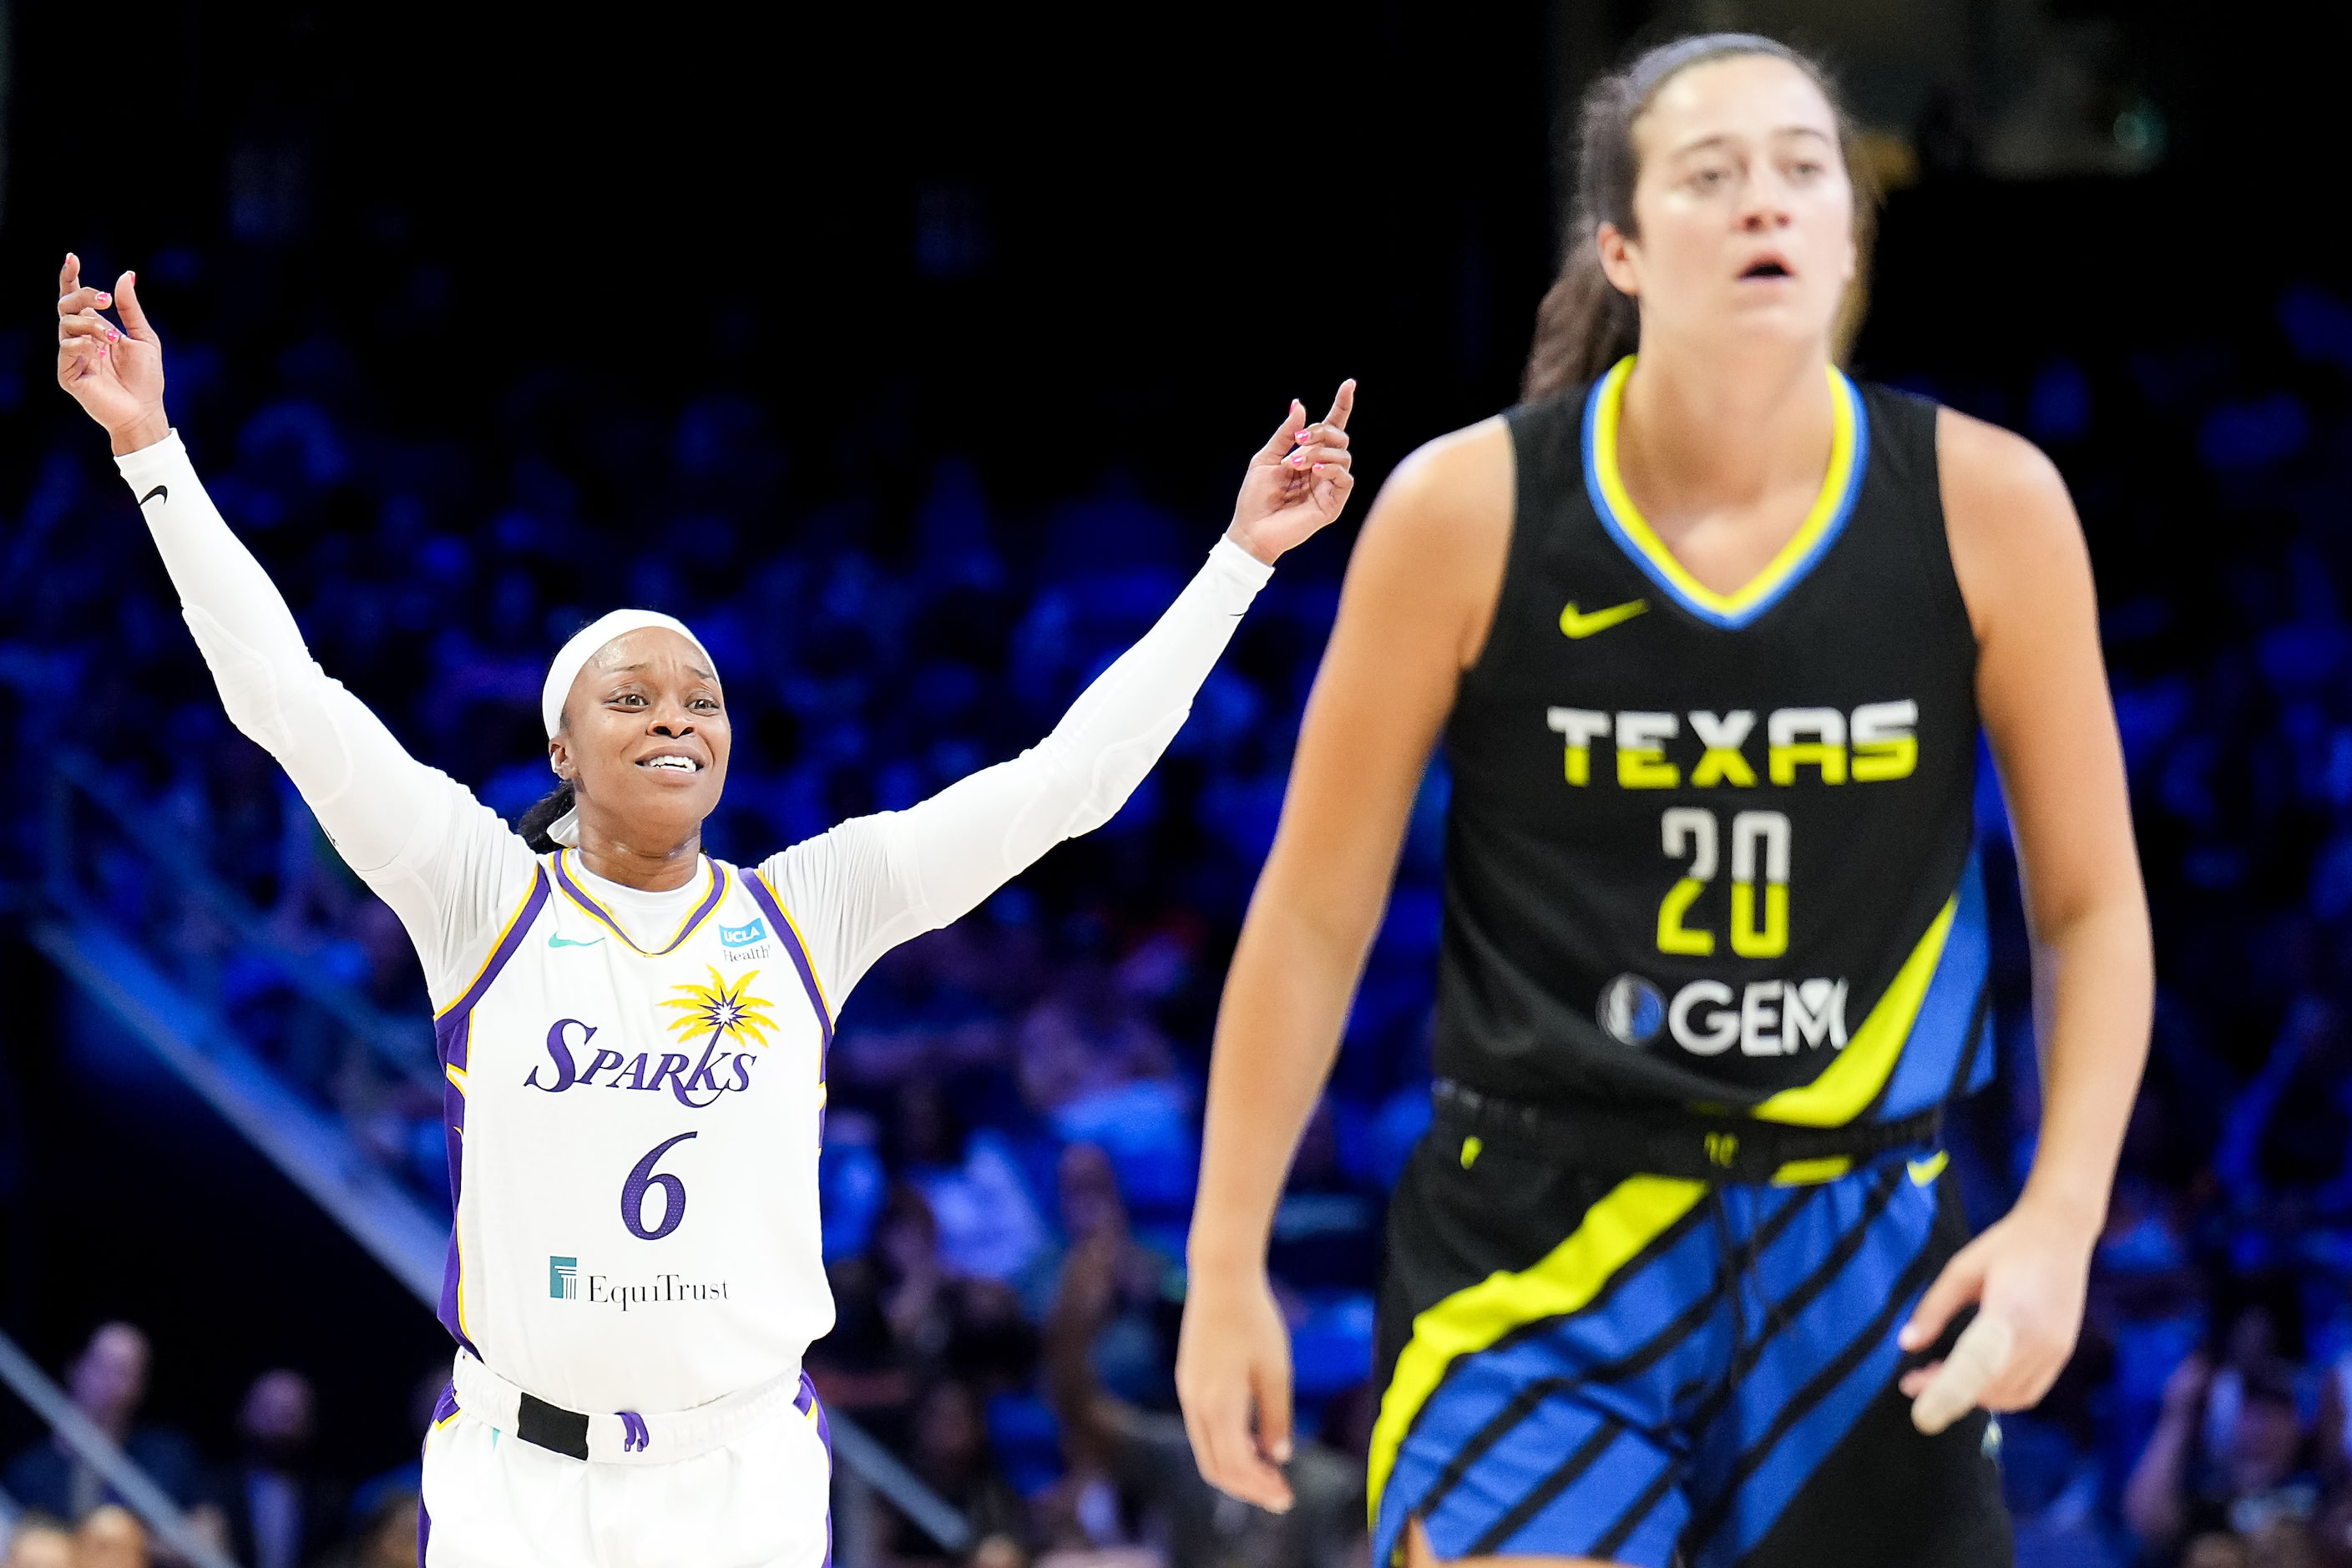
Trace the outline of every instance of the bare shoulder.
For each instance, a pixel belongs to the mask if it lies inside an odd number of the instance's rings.
[[[1382,488],[1376,507],[1380,526],[1405,533],[1508,531],[1514,490],[1514,462],[1508,426],[1498,416],[1436,438],[1417,448],[1397,466]],[[1376,525],[1368,519],[1367,532]]]
[[[1947,407],[1938,410],[1937,443],[1940,491],[1955,570],[1980,638],[1986,630],[1989,614],[2021,583],[2054,571],[2088,579],[2088,561],[2079,521],[2063,481],[2054,463],[2031,441],[2000,427]]]
[[[1403,614],[1448,637],[1463,667],[1473,661],[1482,647],[1507,563],[1515,500],[1515,467],[1509,428],[1499,416],[1432,440],[1408,456],[1390,475],[1365,521],[1349,569],[1349,595],[1382,604],[1382,617]]]

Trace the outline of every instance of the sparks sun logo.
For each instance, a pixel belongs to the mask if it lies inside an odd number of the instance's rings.
[[[693,1040],[707,1035],[711,1045],[730,1037],[766,1047],[768,1031],[778,1026],[766,1011],[772,1004],[751,994],[749,988],[761,971],[751,969],[730,983],[712,967],[709,985],[688,983],[673,987],[679,994],[659,1004],[662,1007],[679,1010],[679,1016],[667,1021],[668,1026],[683,1039]]]

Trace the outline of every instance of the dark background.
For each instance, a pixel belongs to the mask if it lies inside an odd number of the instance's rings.
[[[268,383],[322,320],[364,351],[351,397],[393,429],[593,439],[534,393],[533,368],[557,365],[637,405],[735,390],[768,406],[791,454],[784,491],[802,516],[854,489],[904,500],[942,453],[968,457],[1010,517],[1118,473],[1204,532],[1223,516],[1239,465],[1296,395],[1318,407],[1341,375],[1361,378],[1357,447],[1365,492],[1412,446],[1512,401],[1536,301],[1557,265],[1563,103],[1633,40],[1696,24],[1781,26],[1842,61],[1895,173],[1858,371],[1921,384],[1988,417],[2031,426],[2037,374],[2056,358],[2084,365],[2095,395],[2132,354],[2162,356],[2209,401],[2284,381],[2323,411],[2341,409],[2343,386],[2290,353],[2274,324],[2285,288],[2347,289],[2340,79],[2352,18],[2296,7],[1974,0],[1947,5],[1387,4],[1247,7],[627,7],[131,3],[99,9],[16,3],[9,20],[0,251],[0,515],[14,509],[51,443],[103,441],[47,384],[49,285],[68,247],[102,280],[132,265],[164,340],[241,323],[216,362],[171,364],[184,426]],[[56,1365],[100,1316],[132,1316],[159,1341],[154,1413],[213,1440],[254,1367],[284,1359],[320,1375],[332,1461],[359,1472],[414,1444],[398,1411],[443,1340],[421,1310],[196,1102],[66,1051],[70,992],[12,935],[0,947],[0,1322]],[[2232,576],[2336,503],[2284,488],[2225,511],[2188,443],[2140,424],[2114,450],[2060,452],[2102,477],[2079,490],[2106,603],[2212,607],[2109,628],[2119,669],[2241,636],[2254,609]],[[2255,989],[2213,1024],[2224,1046],[2258,1059],[2284,1003]],[[2174,909],[2158,879],[2168,963],[2196,963],[2199,931],[2237,919],[2227,901]],[[163,581],[127,505],[114,535],[81,542],[159,593]],[[885,557],[912,549],[902,503],[843,519]],[[75,693],[39,694],[11,733],[75,735]],[[417,739],[470,755],[535,750],[527,717],[509,734]],[[1293,574],[1335,578],[1362,504]],[[2255,878],[2298,879],[2310,845],[2287,835]],[[0,583],[0,618],[38,598],[38,580]],[[0,1401],[0,1447],[28,1430]],[[618,491],[583,503],[625,517]]]

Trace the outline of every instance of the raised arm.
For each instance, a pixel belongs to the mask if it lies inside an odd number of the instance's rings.
[[[1385,906],[1401,842],[1431,747],[1454,701],[1459,676],[1482,647],[1503,573],[1513,500],[1509,436],[1498,419],[1427,447],[1402,465],[1381,493],[1356,545],[1331,637],[1303,722],[1279,828],[1241,934],[1219,1014],[1209,1088],[1203,1159],[1189,1247],[1191,1268],[1176,1378],[1202,1475],[1227,1493],[1266,1508],[1287,1508],[1290,1491],[1278,1468],[1290,1455],[1290,1372],[1286,1334],[1267,1280],[1265,1257],[1272,1217],[1302,1128],[1333,1061],[1352,994]]]
[[[137,300],[135,275],[126,272],[111,292],[80,284],[79,258],[69,255],[60,274],[58,381],[105,429],[182,603],[184,617],[213,673],[230,721],[280,763],[350,867],[399,914],[418,947],[436,1003],[448,1001],[530,876],[530,851],[461,785],[411,758],[373,714],[312,661],[293,616],[264,570],[214,508],[165,413],[162,344]],[[120,326],[100,313],[111,306],[120,310]]]
[[[1115,815],[1181,727],[1192,700],[1279,556],[1337,518],[1352,487],[1345,426],[1354,399],[1352,381],[1344,384],[1324,421],[1309,426],[1298,404],[1250,465],[1233,522],[1202,569],[1150,631],[1090,685],[1046,738],[1012,761],[976,773],[908,810],[856,819],[772,858],[761,868],[812,943],[820,979],[836,1008],[871,963],[896,943],[958,920],[1057,843],[1097,828]]]

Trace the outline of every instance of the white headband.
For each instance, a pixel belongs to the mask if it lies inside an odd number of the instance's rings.
[[[617,637],[635,630],[658,627],[673,631],[688,640],[715,670],[715,664],[698,637],[681,622],[662,613],[635,609],[621,609],[609,613],[578,632],[559,650],[551,664],[542,690],[542,717],[547,734],[551,740],[562,726],[563,702],[578,675],[602,647]],[[562,846],[575,847],[578,841],[578,821],[576,808],[564,814],[545,828],[549,837]]]
[[[638,629],[657,628],[671,630],[688,640],[715,670],[715,663],[698,638],[686,625],[671,616],[649,610],[622,609],[610,612],[577,633],[560,649],[551,663],[541,693],[542,718],[548,738],[552,739],[562,726],[563,703],[577,676],[604,645],[624,635]]]

